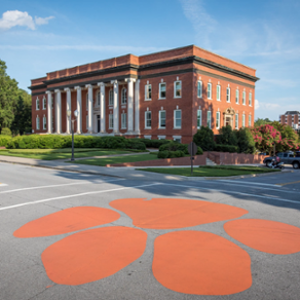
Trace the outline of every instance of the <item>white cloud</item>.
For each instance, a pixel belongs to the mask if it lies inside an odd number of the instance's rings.
[[[36,30],[36,25],[40,25],[47,24],[49,20],[55,18],[52,16],[44,18],[39,17],[35,17],[35,22],[33,19],[27,12],[17,11],[19,10],[15,10],[13,11],[7,11],[2,14],[2,18],[0,18],[0,30],[7,30],[13,27],[18,26],[23,26],[28,28],[32,30]]]
[[[37,25],[41,25],[48,24],[49,20],[53,19],[55,17],[53,16],[48,16],[50,17],[43,18],[39,17],[35,17],[35,22]]]
[[[256,98],[255,100],[255,109],[258,109],[260,107],[259,102]]]

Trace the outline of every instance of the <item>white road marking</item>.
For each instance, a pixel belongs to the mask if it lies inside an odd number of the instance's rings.
[[[1,183],[0,182],[0,187],[5,186],[7,186],[7,184]]]
[[[258,183],[254,182],[242,181],[226,180],[216,180],[218,181],[227,182],[242,183],[246,183],[252,185],[250,184],[255,185],[271,186],[274,187],[280,188],[282,187],[275,184]]]
[[[206,190],[214,191],[223,192],[230,194],[236,194],[240,195],[256,197],[261,198],[270,199],[272,200],[286,202],[291,203],[295,203],[300,205],[300,201],[297,201],[288,199],[276,198],[268,196],[259,195],[255,194],[245,193],[232,191],[224,190],[209,188],[204,188],[195,186],[191,186],[176,184],[170,184],[164,183],[164,185],[168,185],[180,187],[192,188]]]
[[[62,184],[56,185],[40,186],[24,188],[17,189],[4,191],[0,192],[0,194],[10,193],[15,192],[29,190],[39,189],[48,188],[58,187],[67,186],[76,185],[91,184],[96,182],[76,182],[74,183]],[[113,182],[115,181],[126,180],[124,179],[114,179],[116,180],[102,181],[98,183],[101,183]]]
[[[126,187],[119,188],[107,190],[97,191],[87,192],[78,194],[74,194],[70,195],[57,197],[45,199],[29,202],[27,202],[19,204],[3,207],[0,207],[0,211],[2,210],[6,210],[21,207],[36,204],[53,201],[57,200],[70,198],[75,197],[90,195],[95,194],[110,192],[123,190],[136,188],[147,187],[156,185],[160,185],[163,183],[155,183],[151,184],[143,185],[138,186]]]

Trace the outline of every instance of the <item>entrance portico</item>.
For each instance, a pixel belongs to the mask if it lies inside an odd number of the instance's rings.
[[[235,114],[235,112],[233,108],[231,107],[225,110],[223,114],[224,114],[224,126],[230,125],[232,128],[233,122],[233,117]]]

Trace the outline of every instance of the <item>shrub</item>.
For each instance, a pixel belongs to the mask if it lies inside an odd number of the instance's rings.
[[[12,133],[10,129],[6,127],[4,127],[3,129],[2,127],[1,135],[12,136]]]
[[[214,135],[212,130],[208,127],[204,127],[202,126],[200,130],[199,129],[195,135],[194,134],[193,140],[196,144],[196,145],[200,147],[205,151],[213,151],[215,147]]]
[[[158,149],[161,145],[166,144],[172,142],[171,140],[164,140],[166,139],[158,140],[153,140],[141,138],[135,138],[130,140],[141,142],[143,142],[147,148],[156,148]]]
[[[240,128],[237,132],[236,130],[236,135],[240,154],[241,153],[251,154],[255,153],[255,142],[250,130],[247,128]]]
[[[161,146],[160,146],[158,154],[159,153],[164,151],[173,152],[168,154],[168,157],[181,157],[189,154],[188,149],[188,145],[186,144],[182,144],[175,142],[172,141],[168,143]],[[196,154],[200,155],[203,154],[203,151],[199,146]]]
[[[163,159],[168,157],[169,156],[169,152],[171,151],[165,150],[163,151],[159,151],[157,155],[158,158],[162,158]]]
[[[223,152],[238,153],[239,151],[239,147],[237,146],[230,145],[216,144],[214,150],[219,152]]]
[[[0,147],[7,147],[8,142],[11,141],[12,138],[10,136],[4,135],[0,135]]]
[[[216,142],[217,144],[230,145],[237,146],[238,144],[238,140],[236,134],[232,129],[230,125],[226,125],[228,126],[224,126],[220,129],[220,133],[216,138]]]
[[[185,153],[183,151],[179,150],[174,151],[162,150],[164,151],[159,151],[157,157],[160,158],[171,158],[184,157],[185,155]]]

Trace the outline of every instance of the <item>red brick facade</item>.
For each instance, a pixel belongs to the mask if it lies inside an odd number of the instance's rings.
[[[81,128],[80,133],[107,134],[144,137],[173,139],[177,137],[184,143],[190,142],[197,129],[197,110],[202,110],[202,126],[207,126],[208,110],[211,115],[211,127],[216,135],[219,130],[216,126],[216,118],[219,114],[219,128],[225,125],[225,117],[233,127],[252,126],[254,122],[255,83],[258,79],[255,75],[256,70],[202,49],[195,46],[188,46],[182,48],[141,56],[128,55],[53,72],[47,73],[47,77],[31,80],[32,100],[32,121],[34,133],[64,133],[68,131],[67,124],[67,93],[65,89],[70,89],[70,104],[72,113],[78,108],[76,87],[81,87]],[[101,120],[97,96],[100,91],[99,83],[105,83],[105,95],[102,108],[105,116],[105,122]],[[87,125],[88,111],[86,102],[89,84],[92,85],[93,103],[93,108],[90,114],[92,121]],[[51,114],[55,124],[52,129],[48,127],[48,100],[51,94],[54,104]],[[109,94],[116,79],[118,93],[113,100],[118,102],[118,109],[115,102],[110,106],[109,99]],[[181,129],[174,127],[174,110],[181,110]],[[109,114],[115,115],[119,119],[119,126],[112,129],[109,125]],[[159,114],[161,110],[165,111],[165,129],[159,128]],[[159,83],[166,83],[165,99],[159,99]],[[151,128],[145,129],[145,115],[147,111],[151,112]],[[175,97],[174,85],[178,80],[181,84],[181,96]],[[147,84],[151,85],[151,99],[147,100],[145,96],[145,88]],[[121,103],[122,88],[126,88],[127,100],[126,105]],[[126,112],[126,129],[122,129],[121,114]],[[131,86],[134,91],[130,99],[128,78],[132,78],[134,82]],[[59,115],[61,122],[57,123],[56,107],[60,110]],[[220,85],[220,100],[217,99],[217,85]],[[40,103],[40,110],[36,109],[36,102],[38,98]],[[198,86],[201,82],[201,94],[198,98]],[[230,87],[230,98],[227,102],[227,91]],[[129,119],[132,119],[132,130],[129,130]],[[239,95],[239,103],[236,103],[236,90]],[[46,101],[46,108],[43,110],[43,97]],[[43,129],[43,120],[45,116],[47,124]],[[208,84],[211,84],[211,98],[208,89]],[[39,116],[40,123],[39,130],[36,123]],[[99,133],[98,118],[101,129]],[[77,127],[77,121],[75,121],[75,132]],[[243,104],[243,94],[246,96]],[[61,100],[56,95],[60,94]],[[235,122],[238,115],[238,123]],[[178,116],[177,125],[180,121]]]

